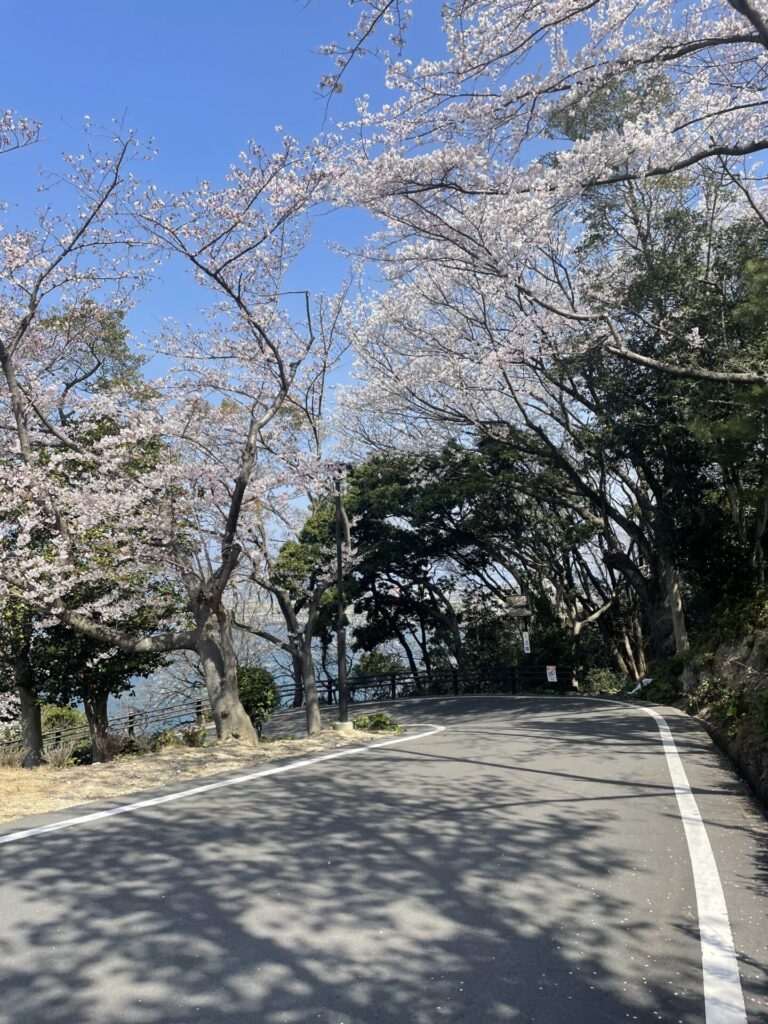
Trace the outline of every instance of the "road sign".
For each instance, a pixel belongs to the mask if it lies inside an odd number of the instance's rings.
[[[523,643],[523,649],[525,654],[530,654],[531,650],[529,633],[525,630],[522,635]]]
[[[557,667],[552,665],[547,665],[546,668],[547,682],[556,683],[557,681]]]
[[[531,615],[531,611],[528,605],[528,600],[526,595],[508,595],[505,600],[508,614],[512,617],[527,617]]]

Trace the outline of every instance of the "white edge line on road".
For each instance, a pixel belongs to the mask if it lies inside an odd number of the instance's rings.
[[[715,858],[702,816],[689,782],[671,730],[665,717],[654,709],[624,701],[603,699],[603,703],[619,705],[641,711],[654,719],[660,736],[684,829],[694,881],[700,937],[706,1024],[748,1024],[736,952],[724,893]],[[586,696],[581,699],[600,701],[602,699]]]
[[[664,716],[651,708],[641,708],[644,712],[654,718],[660,735],[685,832],[694,879],[701,945],[706,1024],[748,1024],[736,952],[724,893],[715,858],[700,811],[690,785],[670,728]]]
[[[261,778],[283,773],[323,762],[423,738],[445,731],[446,727],[425,722],[423,726],[431,731],[380,741],[362,746],[349,747],[332,753],[309,758],[235,777],[107,809],[0,836],[0,845],[14,842],[23,839],[72,827],[81,824],[172,802],[200,794],[249,782]]]

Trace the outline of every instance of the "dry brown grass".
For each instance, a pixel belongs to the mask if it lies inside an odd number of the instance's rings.
[[[312,738],[275,740],[255,747],[249,744],[227,741],[200,748],[172,747],[159,752],[122,758],[107,764],[54,768],[46,765],[32,769],[0,767],[0,822],[129,794],[174,783],[259,765],[280,758],[319,752],[339,747],[363,744],[392,734],[359,732],[344,735],[329,729]]]

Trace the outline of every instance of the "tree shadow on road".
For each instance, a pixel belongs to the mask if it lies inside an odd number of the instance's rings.
[[[669,790],[633,787],[644,809],[619,819],[616,809],[628,788],[610,759],[595,802],[584,799],[595,786],[596,773],[564,770],[545,782],[540,772],[511,772],[502,740],[480,758],[473,723],[441,743],[439,738],[378,750],[160,807],[12,844],[2,850],[4,874],[11,880],[4,903],[0,961],[1,1012],[14,1024],[311,1024],[473,1024],[646,1021],[699,1022],[703,1019],[695,922],[683,934],[641,895],[668,865],[655,863],[664,849],[631,852],[648,828],[646,813],[667,814],[673,795]],[[543,727],[553,754],[568,744],[568,728],[555,735]],[[610,743],[640,746],[639,737],[625,734]],[[482,727],[493,730],[490,707]]]

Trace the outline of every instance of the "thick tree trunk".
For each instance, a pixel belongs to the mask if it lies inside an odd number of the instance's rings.
[[[231,626],[227,612],[221,606],[216,613],[206,608],[199,609],[197,613],[198,631],[198,648],[218,739],[238,739],[257,744],[258,734],[239,699],[237,675],[237,659],[231,631]]]
[[[684,656],[688,654],[690,647],[686,621],[685,617],[679,578],[677,571],[671,563],[665,563],[665,578],[674,634],[676,652],[677,656]],[[696,686],[696,678],[691,666],[686,664],[683,668],[681,679],[686,693]]]
[[[302,708],[304,699],[304,685],[301,659],[297,654],[292,654],[292,663],[294,679],[294,695],[292,705],[294,709]]]
[[[689,642],[686,622],[685,618],[678,574],[673,565],[666,563],[664,567],[664,574],[675,642],[676,655],[685,655],[689,649]]]
[[[301,661],[302,680],[305,698],[307,735],[312,736],[318,734],[322,728],[319,700],[315,678],[311,647],[307,643],[302,652]]]
[[[655,572],[650,577],[646,577],[635,562],[624,551],[612,550],[605,554],[604,559],[606,566],[619,572],[625,579],[636,595],[642,610],[644,622],[647,626],[647,649],[649,657],[654,661],[669,655],[669,644],[672,627],[665,583],[663,579],[663,567],[655,566]]]
[[[42,763],[43,746],[41,716],[41,709],[36,694],[26,679],[28,673],[17,667],[15,674],[17,683],[16,688],[20,701],[20,719],[22,742],[24,753],[23,767],[33,767]]]
[[[109,695],[108,691],[96,687],[87,693],[84,700],[84,708],[90,733],[92,750],[92,758],[95,763],[104,763],[112,760],[115,752],[110,740],[108,716],[107,710]]]

